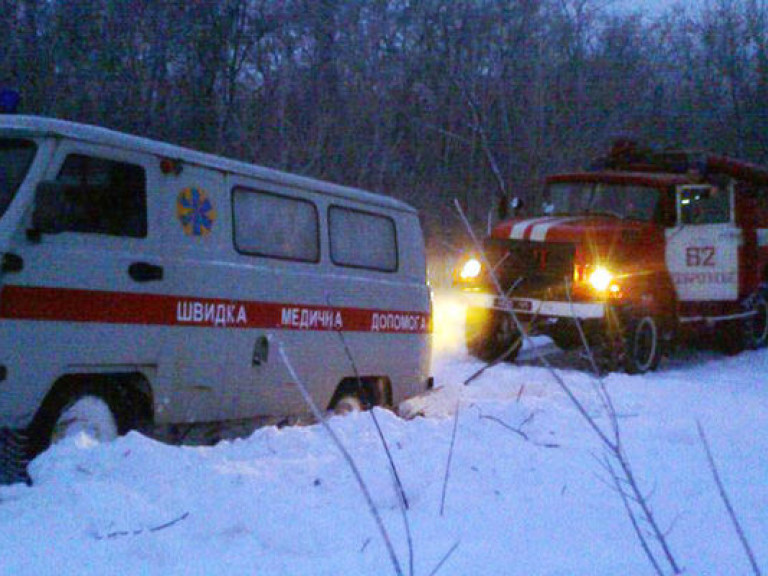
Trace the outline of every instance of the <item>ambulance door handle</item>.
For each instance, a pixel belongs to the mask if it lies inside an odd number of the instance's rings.
[[[268,361],[269,351],[269,336],[263,335],[256,339],[252,360],[253,366],[260,366],[264,364]]]
[[[144,262],[134,262],[129,267],[128,272],[132,279],[138,282],[158,281],[163,279],[163,267]]]

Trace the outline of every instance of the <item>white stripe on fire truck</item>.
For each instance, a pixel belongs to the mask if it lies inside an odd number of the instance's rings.
[[[545,241],[547,234],[551,228],[578,220],[578,218],[560,218],[536,226],[531,232],[530,236],[530,240],[535,241]]]
[[[541,217],[522,221],[513,225],[509,238],[518,240],[525,239],[525,234],[528,229],[541,223],[549,221],[553,217]]]

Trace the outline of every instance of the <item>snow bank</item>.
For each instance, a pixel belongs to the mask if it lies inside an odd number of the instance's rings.
[[[40,456],[30,467],[34,485],[0,486],[0,575],[206,574],[394,574],[385,547],[350,471],[321,427],[262,428],[248,438],[207,447],[170,447],[134,433],[102,446],[83,436],[71,439]],[[434,370],[440,389],[420,400],[416,409],[426,415],[407,422],[384,410],[375,411],[390,447],[409,502],[415,574],[428,574],[455,543],[459,546],[438,574],[569,575],[652,574],[623,510],[600,465],[601,447],[547,373],[538,367],[502,365],[490,369],[466,387],[460,383],[481,367],[458,346],[439,349]],[[665,362],[658,373],[642,376],[611,375],[606,382],[616,403],[629,455],[680,565],[690,574],[749,574],[750,569],[718,497],[695,431],[697,419],[705,427],[725,483],[759,561],[768,566],[768,386],[768,350],[729,358],[697,352]],[[392,477],[370,414],[355,414],[330,420],[360,468],[383,518],[405,574],[410,573],[406,536]],[[589,376],[569,369],[563,375],[599,422],[605,425]],[[447,459],[457,407],[458,428],[443,517],[439,514]]]

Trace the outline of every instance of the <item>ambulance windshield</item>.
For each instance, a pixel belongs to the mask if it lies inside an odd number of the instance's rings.
[[[24,179],[34,158],[37,147],[33,141],[24,139],[0,138],[0,217],[2,217]]]
[[[659,202],[659,189],[635,184],[611,183],[560,182],[551,184],[547,189],[548,195],[545,200],[543,210],[544,214],[561,215],[605,215],[635,220],[652,221],[656,215]]]

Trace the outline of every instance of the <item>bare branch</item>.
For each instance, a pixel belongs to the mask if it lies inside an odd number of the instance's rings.
[[[459,417],[460,405],[460,401],[457,401],[450,445],[448,458],[447,460],[442,491],[440,512],[440,516],[443,516],[446,498],[448,481],[449,481],[451,465],[454,449],[457,432]]]
[[[463,383],[463,385],[467,385],[480,376],[487,370],[505,361],[520,345],[520,337],[518,337],[508,349],[502,354],[491,362],[483,365],[481,368],[467,378]]]
[[[140,529],[129,531],[116,531],[108,533],[103,536],[98,535],[94,538],[98,540],[111,540],[122,537],[129,536],[137,536],[147,532],[153,533],[161,531],[171,527],[179,523],[189,517],[190,513],[186,511],[185,513],[174,519],[163,524],[145,529]]]
[[[395,484],[399,499],[400,508],[404,524],[408,546],[409,558],[409,574],[413,576],[414,570],[414,554],[413,543],[410,524],[407,513],[409,506],[408,500],[396,466],[389,447],[374,410],[370,409],[368,412],[374,424],[388,460],[389,468]],[[338,330],[336,332],[341,342],[346,355],[350,363],[359,386],[362,388],[362,380],[357,365],[342,331]],[[331,305],[329,294],[326,294],[326,302]]]
[[[459,546],[460,542],[458,540],[447,552],[433,570],[430,572],[429,576],[435,576],[445,563],[455,551]]]
[[[617,491],[621,497],[623,503],[627,514],[629,518],[643,550],[658,576],[664,576],[660,566],[653,553],[639,525],[634,511],[631,506],[627,496],[621,485],[622,480],[618,475],[611,464],[609,459],[606,458],[604,462],[606,468],[609,472],[613,481]]]
[[[278,343],[278,352],[292,379],[298,387],[306,403],[315,417],[327,432],[350,468],[367,503],[369,510],[375,521],[386,547],[395,572],[399,576],[403,576],[403,572],[388,533],[368,488],[354,460],[341,441],[328,423],[324,415],[319,409],[310,395],[305,385],[296,372],[281,343]]]
[[[734,510],[726,491],[718,470],[707,439],[701,423],[697,419],[697,427],[699,436],[706,453],[709,467],[717,486],[719,494],[728,512],[729,516],[754,573],[757,576],[761,576],[761,572],[749,543]]]
[[[489,415],[485,415],[481,413],[479,418],[489,420],[495,422],[505,428],[518,435],[526,441],[530,441],[530,438],[523,431],[508,424],[499,418]]]

